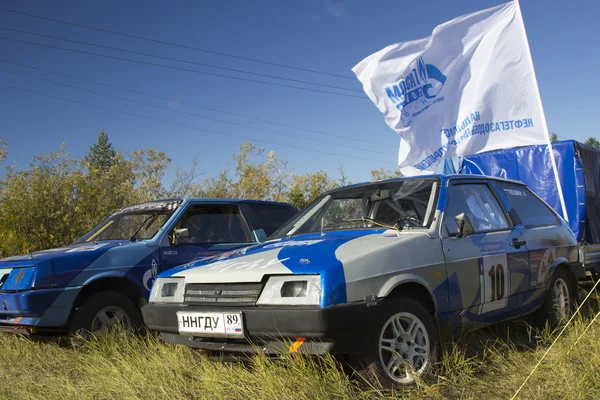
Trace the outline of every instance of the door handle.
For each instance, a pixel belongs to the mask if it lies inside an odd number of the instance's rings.
[[[513,238],[510,244],[513,247],[517,249],[518,249],[522,246],[526,245],[526,241],[519,241],[519,239],[517,238]]]

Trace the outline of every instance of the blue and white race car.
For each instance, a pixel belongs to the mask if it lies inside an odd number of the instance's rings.
[[[294,208],[284,203],[222,199],[189,198],[156,201],[130,206],[116,212],[70,246],[0,259],[0,330],[25,334],[75,333],[100,332],[117,322],[128,329],[142,325],[139,307],[146,303],[152,283],[158,273],[198,258],[206,257],[264,241],[273,232],[297,212]]]
[[[437,359],[440,328],[444,326],[474,328],[535,312],[539,319],[557,322],[571,315],[576,299],[576,281],[586,275],[578,260],[576,239],[564,221],[522,183],[487,177],[456,175],[397,179],[349,186],[325,193],[283,226],[266,243],[236,250],[208,260],[189,263],[160,274],[151,290],[150,303],[142,308],[145,324],[160,332],[164,340],[206,350],[239,353],[265,352],[274,354],[284,351],[318,354],[325,352],[347,355],[380,381],[392,386],[413,383],[416,375],[426,374]]]

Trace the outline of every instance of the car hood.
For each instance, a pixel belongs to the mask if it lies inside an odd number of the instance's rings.
[[[46,250],[0,259],[0,266],[5,267],[23,265],[35,265],[46,261],[50,261],[59,258],[64,258],[79,257],[84,254],[90,257],[98,256],[110,249],[116,247],[130,244],[132,242],[126,241],[102,241],[104,242],[74,244],[64,247]]]
[[[187,283],[261,282],[265,276],[287,274],[318,274],[322,276],[322,283],[336,287],[344,282],[343,263],[352,261],[358,255],[344,252],[345,256],[339,257],[338,248],[352,246],[352,242],[370,235],[374,240],[367,252],[376,251],[390,243],[390,238],[398,239],[397,231],[378,230],[345,231],[322,234],[309,234],[273,241],[228,252],[214,257],[198,260],[164,272],[158,277],[185,277]]]
[[[407,255],[403,260],[401,268],[407,268],[412,265],[410,259],[428,258],[412,250],[419,248],[418,241],[431,239],[425,231],[398,231],[378,229],[379,230],[358,230],[309,234],[273,241],[228,252],[211,258],[195,261],[161,273],[158,277],[185,277],[185,283],[212,283],[265,282],[269,275],[286,275],[319,274],[321,283],[321,306],[347,303],[348,299],[347,287],[348,279],[356,280],[358,276],[383,274],[382,266],[391,263],[396,264],[403,254]]]
[[[0,260],[0,270],[6,270],[23,267],[36,267],[34,287],[58,287],[83,285],[101,270],[105,273],[111,269],[110,276],[122,276],[141,262],[145,262],[149,270],[152,265],[157,265],[150,253],[156,250],[148,246],[145,241],[132,242],[127,241],[105,241],[93,243],[83,243],[7,258]],[[148,279],[144,278],[144,287],[148,286],[148,281],[156,275],[150,275]]]

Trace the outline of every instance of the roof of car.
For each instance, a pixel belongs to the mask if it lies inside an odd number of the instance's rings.
[[[453,174],[451,175],[446,175],[444,176],[446,180],[454,180],[458,179],[463,180],[491,180],[503,182],[507,182],[522,185],[526,185],[520,181],[493,176],[484,175],[470,174]]]
[[[296,211],[298,210],[287,203],[270,201],[233,199],[217,198],[193,198],[166,198],[134,204],[117,210],[115,213],[129,212],[139,210],[148,210],[160,209],[163,207],[168,207],[174,203],[203,204],[243,204],[241,203],[252,204],[275,205],[277,206],[286,207],[292,210]]]
[[[367,186],[373,184],[405,180],[410,179],[437,179],[443,182],[451,180],[490,180],[513,183],[521,185],[526,185],[519,181],[506,179],[504,178],[484,175],[466,174],[451,174],[447,175],[439,174],[430,174],[426,175],[392,178],[383,180],[363,182],[333,189],[326,192],[327,193],[333,193],[345,189],[354,187]]]
[[[182,198],[169,198],[159,199],[143,203],[144,204],[157,202],[161,202],[182,201],[196,203],[248,203],[261,204],[274,205],[287,206],[292,207],[288,203],[282,202],[271,201],[257,200],[233,199],[227,198],[220,198],[198,197],[186,197]]]
[[[288,206],[292,207],[287,203],[283,202],[259,200],[235,199],[213,198],[185,198],[184,200],[192,202],[211,202],[234,203],[249,203],[260,204],[275,205]]]

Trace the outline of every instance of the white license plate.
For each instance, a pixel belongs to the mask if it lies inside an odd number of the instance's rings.
[[[240,337],[244,337],[242,317],[242,312],[177,312],[177,319],[179,332],[186,333],[192,333],[204,336],[217,336]]]

